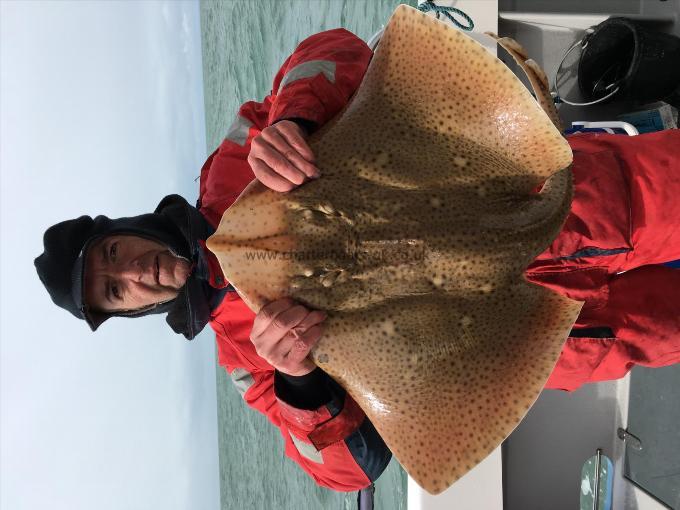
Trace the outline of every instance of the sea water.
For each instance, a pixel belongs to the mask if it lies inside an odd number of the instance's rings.
[[[223,139],[240,105],[247,100],[261,100],[270,91],[273,78],[284,60],[304,38],[320,31],[343,27],[366,40],[386,23],[390,15],[400,2],[395,0],[283,0],[227,1],[201,2],[201,28],[208,153],[212,152]],[[265,509],[270,510],[355,509],[357,492],[339,493],[319,487],[293,462],[284,455],[282,438],[278,428],[272,426],[264,416],[249,408],[242,400],[225,371],[217,366],[217,391],[221,506],[223,510]],[[375,508],[381,510],[406,509],[406,474],[394,459],[376,483]]]

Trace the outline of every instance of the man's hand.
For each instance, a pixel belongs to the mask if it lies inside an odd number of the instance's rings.
[[[305,140],[307,136],[303,128],[292,121],[282,120],[266,128],[252,140],[248,161],[257,179],[263,184],[274,191],[285,192],[290,191],[310,179],[319,177],[320,173],[314,164],[314,155]]]
[[[323,328],[321,324],[326,318],[326,314],[321,311],[311,311],[289,298],[283,298],[268,304],[261,309],[255,318],[250,338],[259,356],[263,358],[276,369],[280,372],[293,376],[303,376],[313,371],[317,366],[307,357],[311,349],[317,344],[323,333]]]

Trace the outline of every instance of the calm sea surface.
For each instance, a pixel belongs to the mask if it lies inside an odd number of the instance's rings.
[[[404,2],[393,0],[280,0],[234,1],[221,0],[201,2],[201,26],[208,152],[212,152],[224,137],[239,106],[247,100],[260,100],[270,91],[272,79],[279,67],[300,41],[312,34],[333,28],[344,27],[366,40],[385,24],[394,8],[400,3],[416,4],[415,0]],[[356,493],[338,493],[318,487],[296,464],[284,456],[281,433],[261,415],[244,404],[224,370],[217,367],[217,381],[221,506],[223,510],[265,509],[270,510],[356,509]],[[394,459],[376,484],[376,510],[398,510],[406,508],[406,475]]]

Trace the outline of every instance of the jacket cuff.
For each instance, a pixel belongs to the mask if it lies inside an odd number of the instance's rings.
[[[295,408],[307,410],[315,410],[321,406],[327,404],[334,398],[328,384],[330,378],[324,371],[317,367],[311,372],[303,376],[292,376],[275,370],[274,381],[274,391],[277,398]]]
[[[292,117],[290,118],[284,118],[278,119],[275,123],[285,120],[294,122],[303,129],[308,137],[310,135],[318,128],[315,122],[303,118],[297,117]]]

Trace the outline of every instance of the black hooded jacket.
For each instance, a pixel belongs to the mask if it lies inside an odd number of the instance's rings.
[[[48,229],[44,236],[44,252],[35,259],[35,265],[39,276],[49,293],[54,303],[87,322],[93,331],[111,316],[137,317],[152,314],[168,312],[167,321],[173,330],[191,340],[203,329],[210,319],[210,312],[219,302],[226,291],[212,288],[208,282],[208,270],[205,255],[199,241],[207,239],[214,230],[197,209],[179,195],[169,195],[162,200],[153,213],[115,219],[101,215],[94,218],[83,216],[57,224]],[[163,243],[175,254],[191,261],[195,268],[174,300],[140,310],[108,313],[90,309],[83,300],[83,270],[88,248],[99,238],[115,234],[129,234],[147,238]]]

